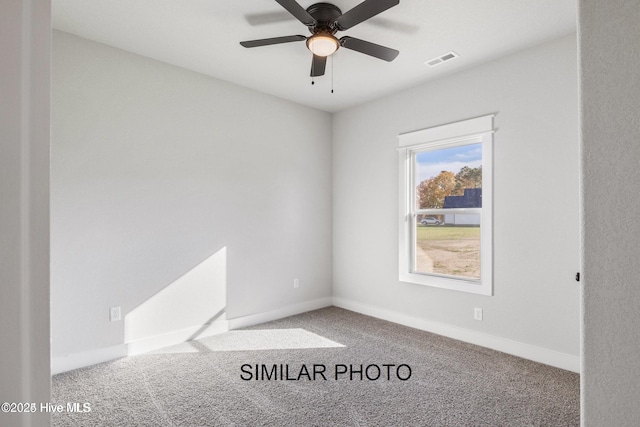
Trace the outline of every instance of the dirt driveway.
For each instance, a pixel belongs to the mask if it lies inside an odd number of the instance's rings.
[[[464,238],[462,239],[455,239],[439,240],[426,239],[417,241],[416,260],[416,267],[419,272],[442,274],[467,277],[476,279],[480,278],[480,238]]]

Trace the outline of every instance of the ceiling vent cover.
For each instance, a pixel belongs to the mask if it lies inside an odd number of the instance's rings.
[[[429,66],[430,67],[434,67],[443,63],[454,59],[459,57],[460,56],[456,53],[452,51],[451,51],[432,59],[425,62],[425,64]]]

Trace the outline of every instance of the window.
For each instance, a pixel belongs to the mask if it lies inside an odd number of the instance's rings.
[[[401,202],[399,228],[400,257],[399,274],[400,281],[486,295],[492,295],[492,149],[493,119],[492,115],[399,135]]]

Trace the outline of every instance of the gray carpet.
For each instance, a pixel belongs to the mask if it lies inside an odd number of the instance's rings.
[[[256,326],[242,331],[183,344],[152,354],[137,356],[57,375],[53,379],[53,399],[55,403],[90,402],[91,412],[54,414],[51,420],[54,426],[519,426],[579,426],[579,375],[396,324],[331,307]],[[302,375],[299,380],[279,380],[254,380],[255,364],[268,366],[267,375],[274,365],[289,364],[289,378],[297,378],[304,364],[310,375]],[[411,368],[411,377],[401,381],[410,374],[407,368],[384,366],[406,364]],[[360,364],[368,368],[360,381]],[[335,377],[336,366],[340,373],[346,365],[347,373]],[[311,380],[314,364],[318,365],[315,381]],[[354,377],[349,379],[349,365],[353,365]],[[252,365],[243,372],[242,364]],[[324,380],[320,372],[325,365]],[[247,347],[252,340],[257,345]]]

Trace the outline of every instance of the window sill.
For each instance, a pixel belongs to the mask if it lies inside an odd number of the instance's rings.
[[[451,278],[444,276],[414,273],[400,273],[399,278],[400,282],[408,283],[457,291],[471,293],[488,296],[492,296],[492,287],[490,283],[484,283],[480,280],[468,280],[457,278]]]

